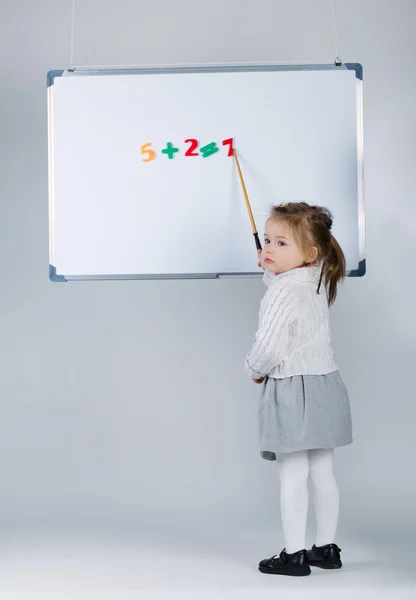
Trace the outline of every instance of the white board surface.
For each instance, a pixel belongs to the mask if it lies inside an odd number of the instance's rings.
[[[238,153],[259,234],[263,236],[264,224],[272,204],[303,201],[328,207],[334,214],[334,233],[345,252],[348,270],[362,275],[364,265],[362,186],[361,80],[355,69],[318,66],[291,70],[281,68],[180,70],[168,71],[76,73],[50,77],[48,92],[49,117],[50,265],[51,280],[73,279],[163,277],[204,277],[258,273],[256,250],[235,163],[222,141],[231,138]],[[220,150],[204,159],[200,148],[214,141]],[[190,145],[189,139],[198,140],[197,156],[185,156]],[[169,141],[178,149],[171,160],[162,151]]]

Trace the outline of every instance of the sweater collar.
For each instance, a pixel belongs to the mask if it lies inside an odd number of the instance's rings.
[[[287,278],[294,279],[301,282],[319,282],[321,271],[321,265],[316,266],[304,267],[295,268],[289,271],[277,274],[276,275],[271,283],[273,285],[274,282],[282,281],[282,280]]]

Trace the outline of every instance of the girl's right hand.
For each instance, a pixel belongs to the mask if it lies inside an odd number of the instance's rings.
[[[263,268],[264,271],[264,268],[261,263],[261,252],[262,252],[261,250],[257,250],[257,255],[259,260],[258,264],[258,268],[259,267]]]

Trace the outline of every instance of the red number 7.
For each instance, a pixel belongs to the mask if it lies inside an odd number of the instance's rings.
[[[230,139],[223,140],[222,145],[225,146],[229,145],[228,157],[233,156],[233,150],[234,152],[233,143],[233,138],[228,138]]]

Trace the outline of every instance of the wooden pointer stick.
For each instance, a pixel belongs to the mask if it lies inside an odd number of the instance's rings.
[[[246,188],[240,166],[237,154],[234,148],[233,153],[236,163],[243,192],[251,224],[257,250],[262,250],[262,248],[254,219],[249,200]]]

